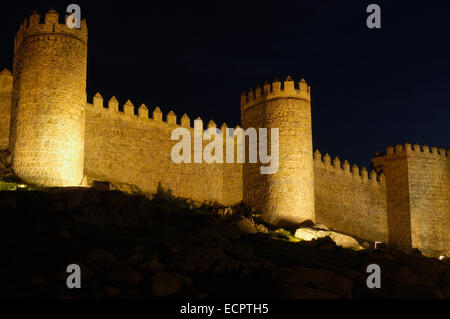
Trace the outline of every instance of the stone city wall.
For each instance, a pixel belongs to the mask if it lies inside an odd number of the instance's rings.
[[[201,201],[206,200],[215,201],[225,204],[233,204],[239,202],[242,198],[242,164],[198,163],[193,163],[193,149],[191,158],[192,163],[174,163],[171,158],[171,149],[178,141],[171,141],[171,134],[174,129],[181,127],[188,128],[191,134],[193,147],[194,129],[188,116],[184,115],[178,123],[175,113],[171,111],[164,117],[159,107],[155,108],[150,119],[148,110],[145,105],[141,105],[136,112],[134,105],[128,100],[119,111],[119,104],[115,98],[110,99],[107,108],[103,105],[103,98],[98,94],[93,98],[93,103],[87,105],[86,120],[85,167],[85,174],[92,178],[106,180],[116,183],[132,184],[149,193],[155,193],[159,182],[164,189],[170,189],[174,195]],[[211,120],[207,127],[216,127],[215,123]],[[202,141],[204,146],[210,141]]]
[[[316,216],[316,222],[323,224],[334,230],[358,237],[374,241],[388,241],[388,234],[386,204],[386,187],[383,174],[378,176],[373,170],[369,173],[365,167],[360,170],[355,163],[351,168],[347,160],[342,163],[337,156],[331,164],[331,157],[327,154],[322,157],[319,151],[315,151],[314,157],[315,198]]]

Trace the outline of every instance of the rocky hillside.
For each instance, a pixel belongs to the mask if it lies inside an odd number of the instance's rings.
[[[340,237],[329,232],[323,226],[311,225],[296,234],[312,233],[311,241],[295,238],[295,229],[279,229],[263,224],[243,207],[229,209],[209,203],[202,205],[172,198],[166,192],[160,192],[151,200],[141,195],[130,195],[117,191],[75,188],[34,190],[10,187],[17,190],[0,192],[1,236],[6,247],[2,252],[0,296],[5,297],[75,298],[236,297],[285,298],[450,298],[450,267],[448,262],[423,257],[419,254],[407,255],[387,249],[360,249],[359,244],[346,248],[335,245]],[[68,289],[66,285],[66,266],[74,263],[80,265],[82,270],[82,289]],[[366,285],[366,266],[374,263],[380,265],[382,272],[381,289],[369,289]]]

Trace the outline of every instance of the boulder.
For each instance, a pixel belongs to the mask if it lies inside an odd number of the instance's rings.
[[[336,244],[338,246],[345,248],[358,249],[356,250],[362,249],[362,248],[359,244],[353,237],[339,233],[331,231],[329,235],[331,238]]]
[[[302,240],[309,241],[320,238],[318,234],[318,231],[313,229],[307,228],[300,228],[295,231],[294,237]]]
[[[250,220],[248,218],[242,217],[238,222],[237,224],[240,231],[245,234],[254,234],[258,233],[254,223]]]
[[[345,248],[357,249],[358,250],[363,248],[359,244],[353,237],[336,232],[332,231],[321,230],[310,228],[298,228],[295,232],[295,237],[302,240],[306,241],[310,241],[316,239],[327,237],[330,237],[334,241],[336,245]]]

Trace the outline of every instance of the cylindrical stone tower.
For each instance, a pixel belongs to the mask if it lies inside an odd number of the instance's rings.
[[[260,167],[269,165],[259,162],[255,164],[249,163],[247,156],[243,171],[243,194],[244,203],[262,213],[265,220],[277,224],[295,224],[308,220],[315,221],[314,196],[314,181],[311,118],[310,88],[302,78],[297,87],[289,76],[282,87],[280,82],[276,80],[270,85],[267,81],[263,88],[258,87],[254,93],[252,89],[247,96],[244,92],[241,98],[241,116],[243,128],[268,128],[268,144],[270,144],[270,128],[279,128],[279,167],[277,172],[273,174],[261,174]],[[245,146],[248,150],[248,140]],[[258,133],[258,139],[262,136]]]
[[[81,184],[83,176],[86,90],[87,50],[87,29],[86,22],[82,20],[81,29],[71,28],[58,22],[58,13],[51,9],[45,16],[45,23],[40,23],[40,15],[35,12],[22,24],[15,38],[14,49],[12,105],[10,147],[13,154],[13,168],[15,173],[26,182],[46,186],[73,186]]]

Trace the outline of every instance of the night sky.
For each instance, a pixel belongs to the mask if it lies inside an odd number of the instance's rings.
[[[200,3],[196,1],[175,2],[169,1],[121,2],[81,1],[72,2],[56,1],[30,1],[2,2],[0,25],[0,69],[12,67],[14,36],[25,16],[36,10],[43,14],[53,7],[62,16],[70,2],[79,4],[89,28],[87,90],[89,102],[98,90],[107,101],[114,94],[122,105],[128,98],[136,105],[144,103],[152,110],[158,105],[166,115],[172,109],[179,117],[186,112],[192,120],[199,115],[206,122],[212,119],[220,126],[224,122],[233,127],[240,122],[240,93],[277,76],[282,81],[290,74],[297,81],[304,77],[312,89],[313,142],[316,149],[361,165],[367,165],[377,151],[398,143],[410,142],[450,148],[450,17],[450,3],[442,1],[416,3],[409,1],[265,1],[247,2],[211,1]],[[382,13],[382,28],[378,30],[366,28],[366,6],[371,3],[380,4]]]

